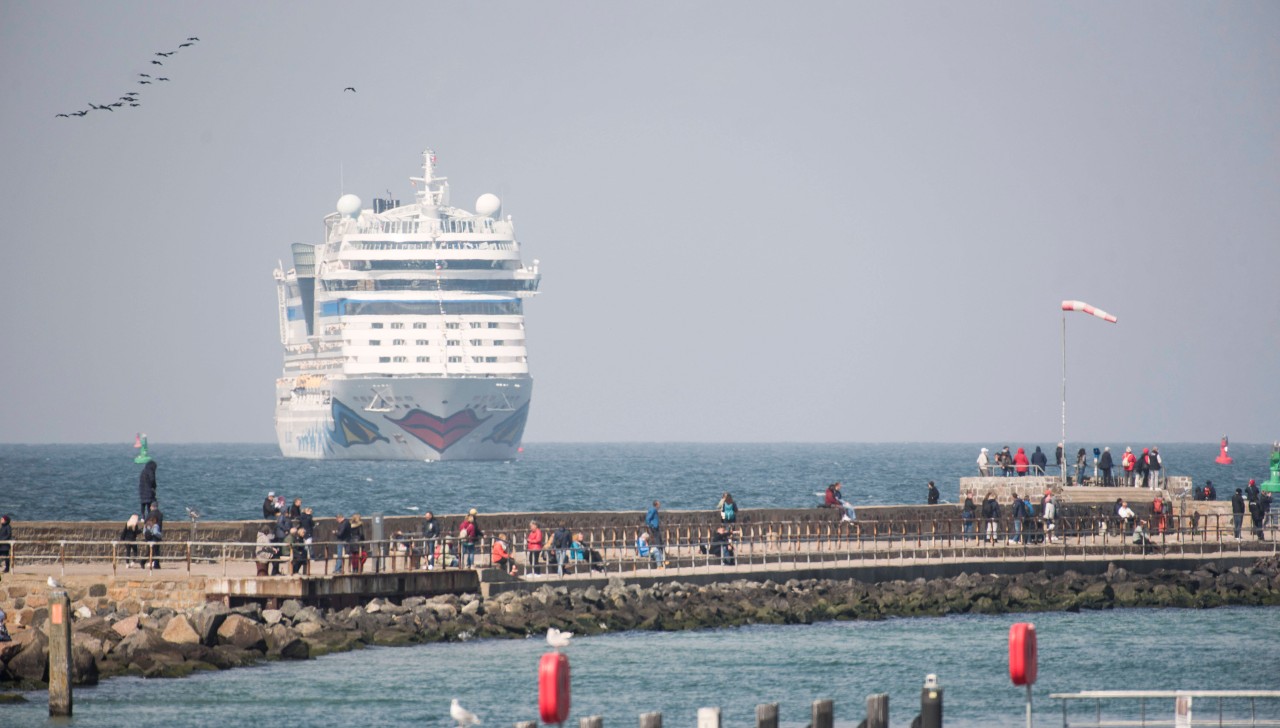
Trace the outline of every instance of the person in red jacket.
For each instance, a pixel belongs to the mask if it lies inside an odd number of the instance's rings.
[[[1014,457],[1015,469],[1018,476],[1024,476],[1028,474],[1029,461],[1025,453],[1024,448],[1019,447]]]
[[[526,540],[526,546],[527,570],[529,575],[534,576],[538,575],[539,571],[539,565],[544,545],[544,535],[537,522],[538,521],[530,521],[530,528]]]

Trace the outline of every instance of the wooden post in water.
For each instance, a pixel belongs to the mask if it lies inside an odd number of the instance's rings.
[[[538,728],[538,724],[537,721],[516,721],[514,724],[514,728]]]
[[[834,712],[833,701],[829,699],[819,699],[812,702],[811,715],[811,728],[833,728],[834,724]]]
[[[639,724],[640,728],[662,728],[662,712],[650,712],[648,713],[642,713],[639,718]]]
[[[889,728],[889,695],[885,693],[869,695],[866,700],[866,728]]]
[[[601,716],[589,716],[580,718],[579,723],[579,728],[603,728],[603,720]]]
[[[698,709],[697,716],[697,728],[721,728],[721,709],[718,707],[703,707]]]
[[[48,708],[50,716],[71,716],[73,707],[72,684],[72,653],[70,600],[66,591],[56,589],[50,593],[49,601],[50,615],[48,626]]]
[[[769,703],[767,704],[761,704],[756,706],[756,728],[778,728],[778,703]]]

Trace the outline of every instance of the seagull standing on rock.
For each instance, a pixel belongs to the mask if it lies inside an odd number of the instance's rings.
[[[457,724],[461,728],[472,725],[477,725],[481,723],[480,718],[460,705],[458,699],[454,698],[451,703],[450,716]]]
[[[48,576],[47,583],[50,588],[56,589],[60,589],[64,588],[62,583],[60,582],[52,576]]]

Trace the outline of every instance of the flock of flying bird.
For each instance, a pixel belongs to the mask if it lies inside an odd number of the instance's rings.
[[[140,92],[130,91],[121,96],[115,102],[101,105],[90,102],[89,109],[78,110],[73,112],[55,114],[55,118],[85,117],[92,110],[113,112],[118,108],[122,108],[126,106],[135,108],[141,105],[138,97]],[[153,55],[166,60],[182,49],[192,46],[201,39],[193,36],[187,38],[185,42],[181,43],[176,50],[167,52],[158,52]],[[149,85],[155,82],[168,82],[170,78],[163,76],[152,76],[146,73],[138,73],[139,78],[138,85]],[[163,67],[165,63],[161,60],[152,59],[149,64]]]

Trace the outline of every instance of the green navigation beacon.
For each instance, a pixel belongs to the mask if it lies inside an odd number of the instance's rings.
[[[1273,443],[1273,448],[1270,457],[1270,479],[1261,484],[1261,490],[1276,493],[1280,493],[1280,441]]]
[[[134,462],[138,464],[145,464],[152,460],[148,453],[147,437],[145,433],[139,433],[135,438],[135,442],[134,447],[139,450],[138,454],[134,457]]]

